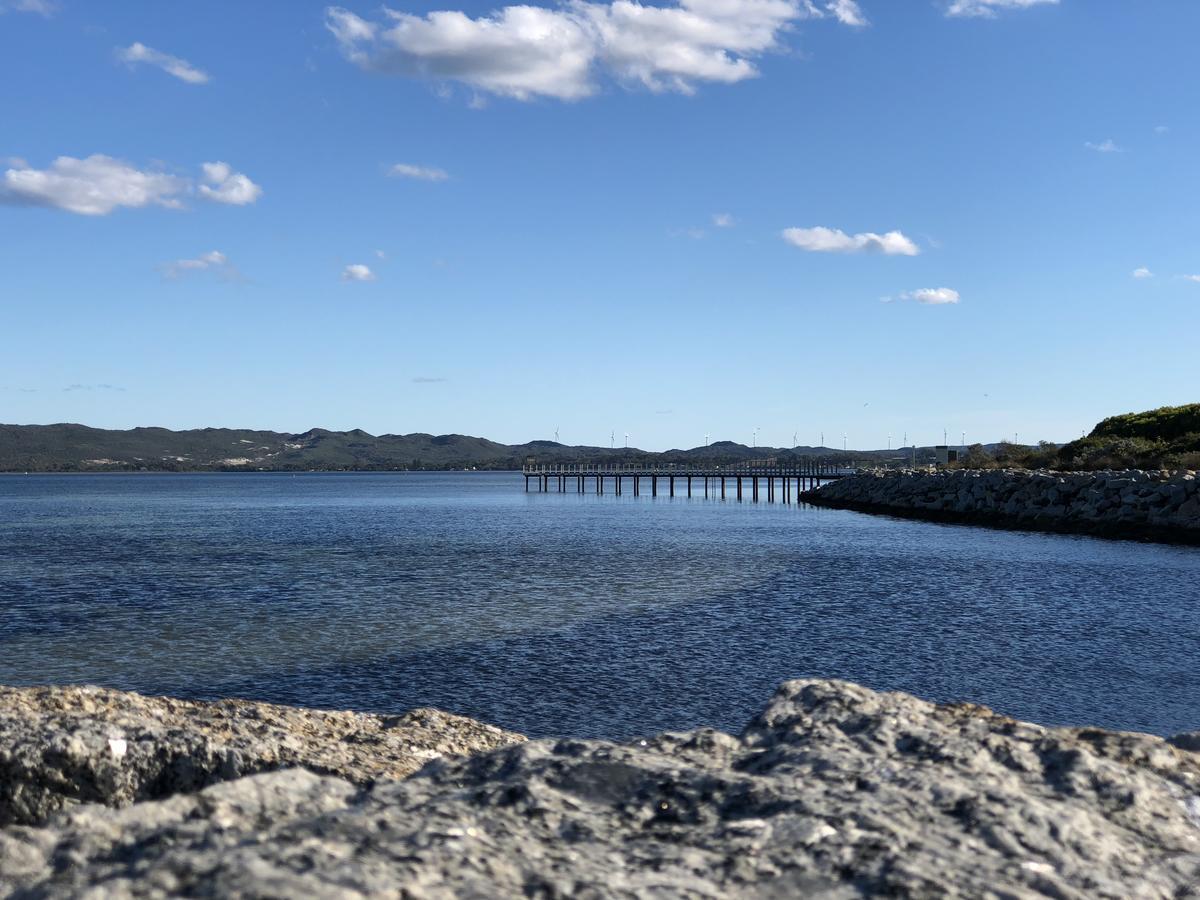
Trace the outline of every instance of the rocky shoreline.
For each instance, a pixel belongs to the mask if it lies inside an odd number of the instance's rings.
[[[802,499],[816,505],[939,521],[1129,539],[1200,545],[1200,481],[1194,472],[1109,471],[1101,472],[1061,472],[1012,470],[868,471],[831,482],[805,494]]]
[[[1090,729],[1047,728],[1013,720],[971,704],[940,705],[837,681],[789,681],[738,737],[706,729],[619,744],[593,740],[522,740],[519,735],[431,710],[389,718],[293,709],[235,701],[202,705],[94,689],[58,688],[0,691],[0,776],[9,825],[0,829],[0,895],[26,897],[306,896],[311,897],[863,897],[1189,897],[1200,891],[1200,733],[1163,738]]]

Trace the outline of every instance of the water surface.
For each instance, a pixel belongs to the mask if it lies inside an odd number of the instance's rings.
[[[236,695],[287,703],[388,712],[429,704],[537,735],[624,737],[706,724],[737,731],[786,677],[836,677],[940,700],[968,699],[1045,724],[1089,724],[1167,734],[1200,726],[1200,549],[932,524],[816,508],[666,497],[524,493],[522,476],[510,473],[0,476],[0,684],[91,682],[140,691],[209,698]]]

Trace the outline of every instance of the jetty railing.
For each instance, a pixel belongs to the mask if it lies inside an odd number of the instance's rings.
[[[744,497],[744,489],[748,486],[750,499],[757,503],[763,494],[767,502],[799,502],[802,494],[822,483],[844,477],[856,471],[842,463],[822,457],[780,461],[773,459],[749,460],[723,465],[706,464],[618,462],[606,463],[574,462],[548,463],[527,462],[522,469],[527,493],[533,481],[537,492],[552,492],[551,484],[560,493],[566,493],[572,485],[577,493],[585,493],[591,483],[597,495],[603,495],[610,478],[613,494],[622,496],[628,479],[636,496],[641,495],[643,479],[649,479],[652,497],[658,497],[660,480],[664,480],[668,496],[675,497],[677,481],[686,488],[686,497],[694,497],[694,482],[702,483],[703,496],[725,499],[730,491],[740,502]]]

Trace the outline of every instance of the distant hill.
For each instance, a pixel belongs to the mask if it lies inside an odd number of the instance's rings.
[[[143,471],[372,471],[438,469],[519,469],[528,456],[543,462],[576,461],[586,462],[655,461],[726,464],[753,459],[817,456],[857,464],[877,462],[904,451],[857,451],[846,453],[828,448],[800,447],[788,449],[755,447],[724,441],[701,447],[654,453],[637,449],[570,446],[550,441],[536,441],[510,446],[482,438],[456,434],[436,436],[424,433],[372,435],[359,429],[343,432],[315,428],[297,435],[257,430],[211,428],[180,431],[149,427],[109,431],[76,424],[58,424],[45,426],[0,425],[0,472]]]

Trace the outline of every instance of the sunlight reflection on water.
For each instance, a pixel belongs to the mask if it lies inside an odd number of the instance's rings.
[[[696,499],[523,493],[521,476],[505,473],[420,474],[35,476],[0,477],[0,683],[88,682],[201,697],[235,694],[285,702],[388,711],[432,704],[533,733],[618,736],[705,724],[737,730],[787,676],[842,677],[938,699],[971,699],[1035,721],[1102,725],[1166,733],[1200,726],[1200,627],[1200,550],[944,526],[837,511]]]

